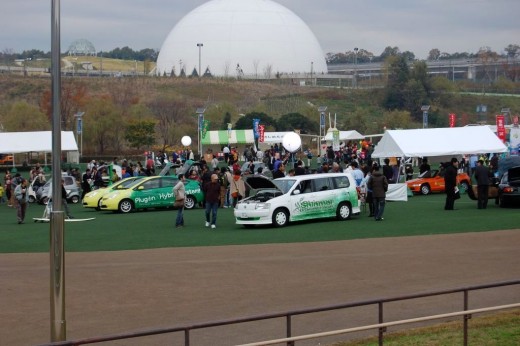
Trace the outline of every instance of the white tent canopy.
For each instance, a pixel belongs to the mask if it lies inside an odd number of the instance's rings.
[[[401,130],[387,130],[373,152],[372,157],[376,158],[385,157],[430,157],[435,156],[472,154],[489,153],[497,153],[506,152],[507,148],[497,136],[490,130],[488,126],[467,126],[469,127],[446,128],[421,129]]]
[[[0,132],[0,153],[7,153],[12,154],[30,152],[52,152],[52,131],[38,131],[36,132]],[[72,131],[61,131],[61,147],[62,151],[78,151],[78,147],[74,135]]]
[[[350,130],[352,131],[339,131],[339,140],[343,141],[354,140],[362,140],[366,137],[355,130]],[[327,141],[333,141],[333,132],[329,130],[329,132],[325,135],[324,140]]]

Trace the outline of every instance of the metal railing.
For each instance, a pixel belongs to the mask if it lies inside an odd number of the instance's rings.
[[[294,346],[296,340],[315,338],[313,334],[307,336],[293,337],[292,332],[292,318],[296,316],[336,310],[374,305],[378,306],[378,324],[367,326],[347,329],[335,332],[337,334],[372,329],[378,329],[379,345],[383,345],[384,335],[388,326],[436,319],[453,316],[463,316],[463,345],[468,346],[468,321],[474,313],[517,307],[519,304],[513,304],[488,308],[469,310],[469,293],[473,291],[516,285],[520,285],[520,280],[515,280],[495,283],[449,289],[380,299],[362,301],[326,306],[268,314],[196,324],[167,328],[154,329],[142,331],[95,337],[84,339],[43,344],[39,346],[72,346],[98,343],[180,332],[184,332],[184,346],[190,346],[190,331],[244,323],[281,318],[285,318],[286,330],[286,338],[277,340],[276,343],[285,342],[289,346]],[[450,313],[423,317],[418,319],[389,322],[385,323],[383,311],[384,304],[400,301],[453,294],[456,293],[463,293],[463,312]],[[250,345],[271,344],[268,340],[263,343],[255,343]]]

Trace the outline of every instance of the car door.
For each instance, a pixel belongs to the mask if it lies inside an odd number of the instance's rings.
[[[313,210],[311,207],[311,201],[315,201],[315,195],[313,191],[312,185],[312,179],[303,179],[299,181],[292,191],[289,198],[289,203],[291,210],[290,217],[291,221],[295,221],[309,219],[313,217]]]
[[[315,196],[315,202],[316,204],[314,216],[315,218],[322,217],[328,217],[335,216],[336,212],[337,202],[339,190],[335,189],[332,179],[328,177],[313,179],[313,188]]]
[[[173,190],[174,187],[178,181],[178,179],[176,179],[168,177],[165,177],[161,179],[160,178],[161,184],[160,190],[158,194],[159,199],[159,203],[161,207],[168,207],[173,206],[174,201],[174,197]]]
[[[160,205],[160,200],[158,194],[160,189],[161,183],[159,177],[155,177],[157,178],[149,179],[136,186],[132,195],[134,202],[134,204],[137,209],[146,208],[152,208]]]

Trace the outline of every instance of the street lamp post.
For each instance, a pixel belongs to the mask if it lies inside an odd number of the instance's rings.
[[[311,81],[311,86],[314,86],[313,73],[313,63],[311,60],[311,69],[310,73]]]
[[[423,105],[421,108],[421,109],[423,112],[423,128],[428,128],[428,112],[430,108],[430,106],[428,105]]]
[[[201,156],[202,147],[201,142],[201,133],[204,120],[204,113],[206,109],[203,107],[201,107],[196,109],[196,112],[198,116],[198,129],[197,133],[198,137],[198,146],[197,150],[199,155],[199,159]]]
[[[82,122],[82,118],[85,113],[86,112],[78,112],[74,115],[74,119],[75,117],[77,122],[76,135],[76,142],[80,141],[79,140],[78,138],[80,134],[81,136],[81,138],[79,156],[81,159],[82,152],[82,148],[83,138],[82,129],[83,125]]]
[[[197,46],[199,50],[199,80],[202,76],[201,67],[201,50],[203,46],[203,43],[197,43]]]
[[[357,60],[358,48],[356,47],[354,48],[355,56],[355,63],[354,80],[354,85],[356,89],[357,87]]]
[[[320,114],[319,133],[318,141],[317,146],[317,156],[320,157],[321,155],[321,148],[322,132],[322,128],[323,130],[323,135],[325,135],[325,111],[327,110],[327,106],[319,106],[318,110]]]

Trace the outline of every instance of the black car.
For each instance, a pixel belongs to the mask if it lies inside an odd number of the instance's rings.
[[[509,168],[507,172],[505,172],[498,186],[498,203],[500,207],[506,207],[511,205],[516,204],[520,205],[520,165],[515,167]]]

